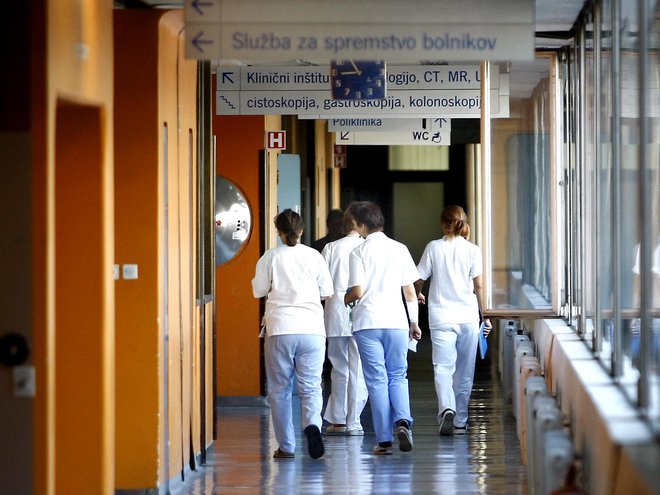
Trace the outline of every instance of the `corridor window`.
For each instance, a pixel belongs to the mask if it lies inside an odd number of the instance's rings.
[[[578,24],[575,43],[562,56],[562,85],[566,96],[563,101],[565,133],[562,143],[565,220],[563,250],[565,255],[563,313],[603,366],[646,418],[656,432],[660,432],[660,246],[660,71],[658,52],[660,48],[658,2],[617,2],[602,0],[592,12],[585,12]]]
[[[491,119],[491,165],[488,189],[490,193],[488,200],[491,241],[487,250],[491,270],[488,290],[489,308],[493,313],[510,309],[546,312],[552,311],[555,292],[552,272],[557,263],[556,250],[553,246],[552,237],[555,232],[556,208],[553,157],[554,132],[550,124],[554,111],[555,78],[551,76],[555,58],[553,54],[539,54],[533,63],[515,62],[500,66],[499,74],[509,78],[509,116]]]

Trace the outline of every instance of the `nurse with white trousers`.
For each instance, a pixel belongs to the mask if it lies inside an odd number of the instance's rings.
[[[310,457],[319,459],[325,451],[321,433],[322,390],[321,385],[323,364],[325,357],[325,332],[321,300],[333,295],[333,285],[327,265],[319,252],[300,243],[304,225],[301,216],[287,208],[275,218],[275,225],[283,245],[267,250],[257,263],[255,276],[252,281],[253,293],[256,298],[266,297],[264,320],[265,326],[265,363],[273,427],[278,446],[272,457],[277,459],[295,457],[296,441],[292,416],[292,390],[295,377],[302,408],[302,425]]]
[[[415,283],[420,303],[424,304],[425,298],[421,291],[424,280],[431,278],[428,300],[429,326],[433,348],[432,355],[436,391],[439,409],[438,419],[440,435],[466,434],[468,429],[468,404],[472,389],[480,323],[482,276],[482,254],[480,248],[468,240],[470,232],[466,215],[462,207],[454,205],[444,208],[441,217],[441,225],[444,236],[440,239],[432,241],[427,245],[417,266],[421,278]],[[492,327],[489,319],[484,319],[484,335],[488,335]]]
[[[353,249],[363,243],[364,239],[353,229],[353,218],[347,211],[344,217],[344,228],[348,233],[345,237],[327,244],[321,253],[328,264],[334,285],[334,294],[326,300],[324,308],[327,339],[327,355],[332,365],[331,378],[331,390],[325,410],[324,419],[330,423],[325,430],[326,435],[340,435],[359,436],[364,435],[360,417],[368,398],[368,393],[364,379],[361,362],[356,341],[352,333],[352,323],[350,317],[350,309],[343,302],[348,287],[349,269],[349,257]]]

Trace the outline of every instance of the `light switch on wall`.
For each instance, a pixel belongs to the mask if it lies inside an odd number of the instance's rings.
[[[35,397],[36,391],[35,368],[31,365],[23,365],[19,366],[12,367],[13,379],[13,392],[15,397]]]
[[[138,264],[123,264],[122,267],[122,273],[123,279],[127,280],[131,280],[138,279]]]

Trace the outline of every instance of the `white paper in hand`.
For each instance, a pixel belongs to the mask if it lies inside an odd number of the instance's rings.
[[[416,352],[417,350],[417,345],[418,341],[414,339],[410,338],[408,344],[408,349],[413,352]]]

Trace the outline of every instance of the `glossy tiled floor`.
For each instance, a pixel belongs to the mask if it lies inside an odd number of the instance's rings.
[[[510,412],[510,405],[503,402],[500,384],[491,371],[492,366],[489,360],[478,363],[477,373],[470,411],[470,433],[466,436],[440,437],[437,432],[436,419],[437,409],[430,358],[430,341],[420,342],[418,354],[410,354],[410,388],[414,427],[414,451],[405,455],[395,448],[392,456],[374,456],[371,451],[375,442],[368,405],[362,417],[367,434],[363,437],[325,437],[326,455],[317,461],[307,455],[304,441],[299,437],[295,459],[273,460],[272,453],[277,447],[270,424],[269,409],[264,407],[220,407],[218,417],[218,439],[209,455],[207,464],[188,476],[183,486],[172,491],[172,495],[215,494],[395,494],[527,494],[525,469],[521,461],[514,420]]]

